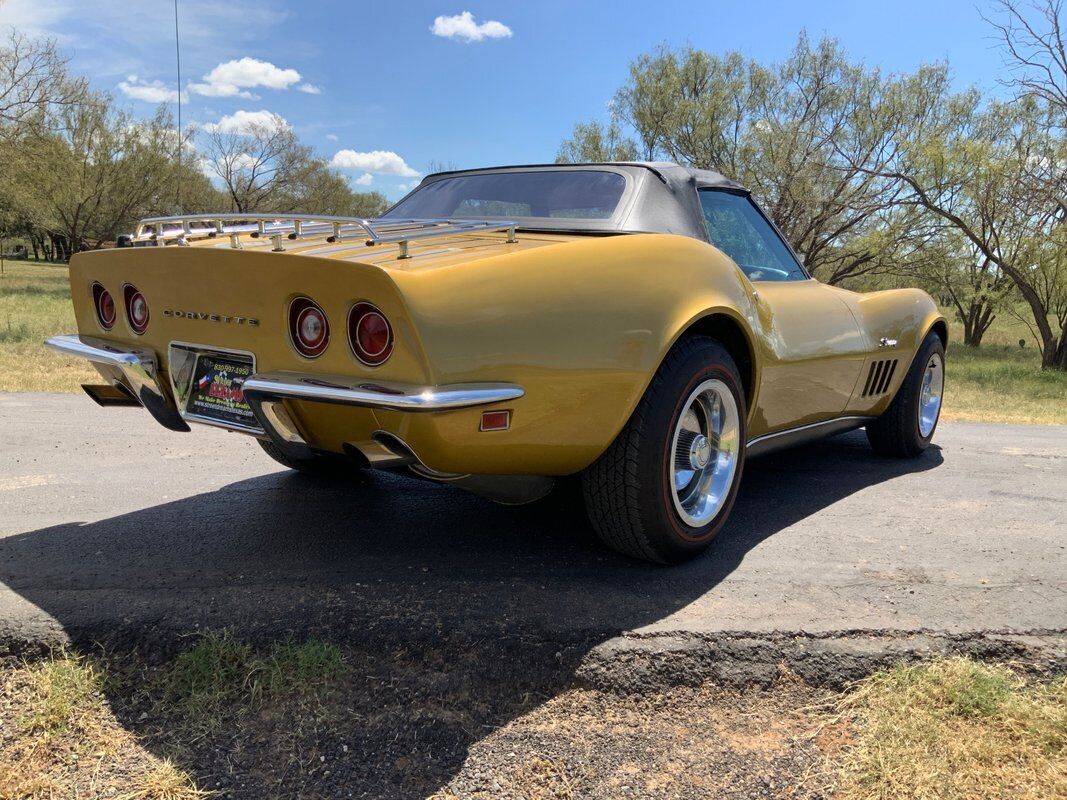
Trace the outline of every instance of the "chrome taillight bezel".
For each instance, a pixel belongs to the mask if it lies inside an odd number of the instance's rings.
[[[122,289],[127,324],[132,332],[137,335],[143,335],[147,329],[150,321],[150,310],[147,299],[143,293],[133,285],[129,283],[124,283]],[[145,313],[143,321],[139,322],[135,320],[133,308],[136,297],[140,297],[144,304]]]
[[[363,364],[372,367],[380,366],[391,356],[394,344],[394,336],[392,326],[385,314],[375,305],[366,301],[360,301],[353,304],[349,310],[347,322],[349,348],[355,358]],[[383,347],[376,352],[372,352],[361,343],[359,335],[360,325],[368,319],[378,318],[385,324],[386,341]]]
[[[104,331],[111,331],[117,319],[117,306],[113,296],[101,283],[94,281],[91,285],[90,289],[97,322]],[[110,322],[105,315],[103,305],[103,297],[109,298],[111,303],[111,309]]]
[[[322,307],[308,296],[298,296],[290,300],[287,313],[289,341],[291,345],[302,358],[313,360],[321,356],[329,346],[330,336],[330,326],[328,316]],[[311,346],[305,342],[300,334],[300,327],[305,316],[316,311],[322,320],[322,335],[321,340]]]

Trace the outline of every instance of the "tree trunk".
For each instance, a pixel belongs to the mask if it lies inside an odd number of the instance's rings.
[[[978,347],[981,343],[985,333],[991,325],[996,316],[991,306],[981,301],[972,301],[964,314],[961,307],[957,305],[957,315],[964,328],[964,344],[973,347]]]
[[[1061,371],[1067,371],[1067,328],[1061,331],[1058,342],[1054,341],[1049,341],[1043,351],[1042,364],[1042,369],[1056,370]]]

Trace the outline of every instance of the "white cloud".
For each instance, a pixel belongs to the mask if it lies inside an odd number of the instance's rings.
[[[303,83],[297,87],[300,92],[313,95],[318,95],[322,93],[322,89],[315,85],[308,83]]]
[[[325,137],[327,139],[335,142],[339,140],[338,136],[334,134],[326,134]]]
[[[397,189],[406,194],[411,191],[417,186],[419,185],[419,181],[413,181],[406,183],[398,184]]]
[[[331,166],[341,169],[361,170],[365,172],[376,174],[395,175],[402,177],[415,177],[421,174],[409,166],[399,155],[391,151],[381,151],[359,152],[349,149],[344,149],[337,152],[331,160]]]
[[[156,80],[150,82],[139,79],[137,75],[129,75],[126,80],[119,83],[118,87],[123,94],[133,99],[155,104],[164,103],[173,103],[178,100],[179,92],[175,89],[168,88],[163,82]]]
[[[223,116],[217,123],[208,123],[203,126],[208,133],[217,132],[228,134],[246,134],[257,128],[268,129],[287,129],[291,127],[283,117],[267,110],[253,111],[238,110],[232,114]]]
[[[42,3],[38,0],[0,0],[0,25],[12,27],[29,36],[54,35],[54,27],[68,14],[68,9],[61,2]]]
[[[460,40],[469,43],[492,39],[507,38],[513,36],[510,28],[499,21],[491,20],[481,23],[477,23],[470,11],[464,11],[460,14],[451,16],[437,16],[431,28],[433,34],[441,37]]]
[[[253,94],[247,90],[252,88],[286,89],[301,80],[300,73],[294,69],[282,69],[269,62],[247,57],[221,63],[203,77],[201,83],[189,83],[190,90],[201,95],[215,97],[233,97],[254,98]]]
[[[128,73],[163,75],[160,65],[161,26],[170,25],[170,46],[173,53],[173,3],[164,6],[160,13],[142,13],[141,7],[149,4],[115,0],[0,0],[0,31],[10,25],[27,35],[55,37],[64,51],[72,57],[71,68],[77,74],[92,75],[95,81],[114,86]],[[213,0],[180,0],[182,60],[190,64],[217,64],[217,54],[261,46],[265,36],[273,35],[278,26],[294,15],[284,0],[226,0],[225,4]]]
[[[353,181],[354,184],[361,186],[369,186],[373,183],[374,177],[371,173],[365,173]]]

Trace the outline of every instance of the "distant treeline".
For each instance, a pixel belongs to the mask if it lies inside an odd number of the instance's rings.
[[[814,275],[824,282],[873,288],[919,283],[953,309],[964,329],[966,344],[977,345],[996,316],[1021,307],[1041,347],[1044,368],[1067,369],[1067,63],[1064,35],[1067,25],[1061,0],[1041,0],[1035,5],[1000,2],[988,22],[1002,44],[1004,93],[1001,99],[988,99],[975,89],[953,92],[947,64],[926,65],[909,74],[888,74],[849,60],[836,41],[826,38],[815,44],[802,34],[792,54],[781,63],[762,64],[735,52],[714,54],[695,49],[658,49],[632,61],[629,80],[614,94],[609,120],[580,123],[560,146],[557,161],[566,162],[664,159],[720,172],[748,186],[780,226]]]

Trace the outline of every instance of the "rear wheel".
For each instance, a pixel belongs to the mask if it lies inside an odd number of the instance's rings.
[[[920,454],[929,446],[938,423],[944,386],[945,352],[943,342],[936,332],[931,331],[924,340],[896,396],[883,414],[866,426],[867,436],[873,449],[881,455],[892,457],[914,457]]]
[[[702,336],[683,340],[667,356],[631,418],[609,449],[582,474],[586,510],[595,529],[605,544],[632,557],[662,563],[678,563],[704,551],[722,527],[732,507],[742,472],[746,429],[744,396],[737,367],[728,352],[716,341]]]

